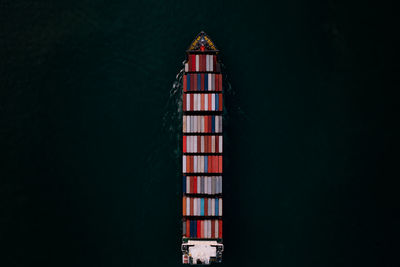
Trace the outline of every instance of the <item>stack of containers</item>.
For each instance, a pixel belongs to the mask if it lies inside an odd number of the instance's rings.
[[[191,239],[222,239],[222,220],[223,208],[222,193],[223,147],[222,124],[223,99],[222,94],[222,76],[217,58],[216,52],[204,51],[189,51],[188,57],[183,78],[183,155],[182,159],[183,185],[182,213],[183,217],[183,237]]]

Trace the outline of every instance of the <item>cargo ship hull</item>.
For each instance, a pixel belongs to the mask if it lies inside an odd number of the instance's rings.
[[[213,262],[221,262],[224,247],[222,242],[223,216],[222,182],[223,172],[223,90],[222,75],[218,57],[219,51],[206,33],[201,32],[196,37],[186,52],[188,57],[184,63],[185,67],[183,76],[182,111],[183,115],[182,120],[182,172],[183,176],[182,185],[183,190],[182,203],[182,263],[187,264],[209,264]]]

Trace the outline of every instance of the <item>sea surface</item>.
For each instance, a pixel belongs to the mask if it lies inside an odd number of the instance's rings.
[[[85,266],[181,266],[181,125],[180,76],[187,47],[201,30],[208,33],[219,49],[224,68],[225,111],[224,116],[224,239],[225,249],[222,266],[317,266],[397,266],[395,257],[383,257],[381,252],[391,247],[377,202],[377,180],[382,177],[385,148],[384,111],[391,107],[384,95],[385,68],[390,57],[382,28],[386,21],[384,10],[368,2],[345,1],[123,1],[39,1],[16,0],[0,2],[0,156],[0,266]]]

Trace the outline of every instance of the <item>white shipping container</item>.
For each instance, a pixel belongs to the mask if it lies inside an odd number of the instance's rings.
[[[219,137],[219,152],[222,153],[223,151],[223,136],[219,136],[218,139]]]
[[[207,233],[208,238],[212,238],[212,235],[211,237],[212,233],[212,227],[211,226],[212,220],[208,220],[208,235]]]
[[[201,107],[201,94],[198,94],[198,99],[197,97],[198,103],[198,107],[197,105],[198,109],[196,110],[200,111],[202,110]]]
[[[189,70],[188,63],[185,63],[185,72],[188,72]]]
[[[199,55],[196,55],[195,59],[196,61],[196,71],[199,71]]]
[[[190,190],[190,176],[186,176],[186,193],[191,193]]]
[[[201,199],[199,198],[197,198],[197,215],[198,217],[201,213]]]
[[[191,215],[193,215],[189,212],[191,212],[190,209],[190,199],[188,196],[186,199],[186,214],[190,216]]]
[[[210,66],[210,71],[213,71],[213,62],[214,64],[213,59],[213,55],[209,55],[210,57],[209,61],[210,63],[209,62]]]
[[[222,216],[222,198],[219,198],[219,207],[218,212],[219,210],[219,216]]]
[[[183,169],[183,173],[186,173],[186,156],[183,156],[183,160],[182,165]]]
[[[202,156],[198,156],[198,172],[201,172],[201,160]]]

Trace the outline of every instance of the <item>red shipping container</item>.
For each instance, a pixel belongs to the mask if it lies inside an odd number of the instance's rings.
[[[222,91],[223,89],[223,79],[222,74],[219,74],[220,78],[219,76],[219,90]]]
[[[186,220],[186,237],[190,237],[190,221],[188,220]]]
[[[208,130],[208,124],[209,116],[204,116],[205,126],[205,131],[207,134]]]
[[[192,54],[193,55],[189,55],[189,71],[193,71],[193,65],[194,59],[194,55]]]
[[[186,198],[187,197],[183,196],[182,205],[183,203],[182,208],[182,210],[183,216],[186,216]]]
[[[196,71],[196,55],[192,55],[192,71]]]
[[[208,111],[212,111],[212,94],[207,94],[208,96]]]
[[[203,238],[204,236],[204,221],[202,220],[200,220],[200,227],[201,225],[200,230],[200,238]]]
[[[213,55],[212,59],[213,63],[212,61],[213,67],[213,71],[216,71],[216,55]]]
[[[200,238],[200,234],[201,228],[200,220],[197,220],[197,237]]]
[[[207,216],[208,214],[208,198],[205,198],[204,201],[204,215]]]
[[[186,153],[186,148],[187,150],[186,146],[187,142],[185,134],[183,137],[183,153]]]
[[[190,94],[190,110],[188,111],[193,111],[194,109],[194,98],[193,94]]]
[[[184,94],[182,95],[183,99],[183,111],[186,111],[186,94]]]
[[[194,176],[191,176],[190,180],[191,179],[190,189],[191,187],[191,193],[194,193],[195,187],[194,180]]]
[[[222,167],[223,162],[222,158],[223,160],[222,156],[219,156],[219,173],[222,173],[223,168]]]
[[[218,99],[219,97],[219,106],[218,104],[219,111],[222,111],[222,94],[219,94]]]
[[[204,74],[200,74],[200,82],[201,86],[200,90],[203,91],[204,89]]]
[[[183,91],[186,92],[187,90],[187,79],[186,75],[187,74],[183,75]]]
[[[200,110],[204,111],[205,110],[204,103],[204,99],[205,95],[203,94],[199,96],[201,96],[201,106]]]
[[[219,153],[219,136],[215,136],[215,152],[218,153]]]
[[[193,74],[193,78],[194,82],[193,80],[194,85],[193,90],[195,91],[199,90],[197,89],[198,81],[197,82],[198,75],[197,74]]]
[[[222,238],[222,220],[218,220],[218,225],[219,223],[218,227],[218,231],[219,233],[218,234],[219,238]]]
[[[194,188],[193,193],[197,193],[197,176],[194,176],[193,180]]]

